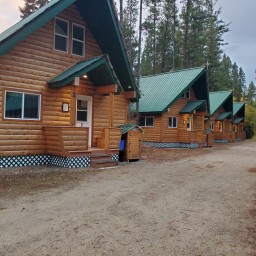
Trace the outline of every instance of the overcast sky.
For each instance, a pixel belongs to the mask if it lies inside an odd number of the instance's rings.
[[[231,58],[232,62],[236,62],[239,67],[242,67],[246,75],[247,86],[252,80],[255,84],[256,82],[256,30],[255,20],[256,6],[256,0],[218,0],[218,6],[222,8],[222,12],[221,17],[225,23],[231,22],[230,29],[231,31],[224,36],[225,42],[230,43],[223,48],[227,55]],[[0,33],[6,29],[14,24],[20,20],[18,6],[22,6],[25,2],[22,0],[0,0]]]

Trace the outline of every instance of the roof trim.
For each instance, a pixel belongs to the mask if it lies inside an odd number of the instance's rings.
[[[243,117],[237,117],[239,118],[235,118],[233,122],[233,124],[237,124],[241,123],[244,119]]]
[[[226,119],[227,119],[227,118],[232,116],[232,112],[222,112],[218,117],[217,115],[216,121],[222,121]]]
[[[120,88],[122,88],[120,83],[114,71],[107,55],[101,55],[85,61],[79,62],[65,70],[61,73],[50,80],[48,82],[50,88],[56,88],[65,86],[70,83],[76,78],[74,77],[79,77],[93,70],[101,65],[104,65],[107,69],[108,73],[109,73],[113,80],[113,83],[117,84]]]

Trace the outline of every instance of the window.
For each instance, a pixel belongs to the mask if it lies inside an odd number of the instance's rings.
[[[139,120],[139,124],[140,126],[149,127],[153,127],[154,125],[154,117],[152,116],[140,116]]]
[[[8,119],[18,119],[39,120],[40,118],[40,107],[41,97],[40,95],[23,93],[17,92],[6,92],[5,97],[5,118]]]
[[[190,89],[186,90],[182,96],[182,98],[190,99]]]
[[[169,117],[168,122],[168,128],[177,128],[177,122],[178,124],[177,120],[177,117]]]
[[[214,123],[212,123],[214,122],[210,123],[210,129],[213,130],[214,130]]]
[[[88,110],[88,102],[84,100],[77,100],[77,121],[87,122]]]
[[[69,24],[68,21],[58,18],[56,18],[55,21],[55,39],[54,44],[55,49],[60,51],[67,52],[68,52],[68,28]]]
[[[83,56],[84,56],[84,48],[85,34],[84,30],[85,31],[84,27],[74,24],[73,23],[72,38],[72,53],[76,55]]]

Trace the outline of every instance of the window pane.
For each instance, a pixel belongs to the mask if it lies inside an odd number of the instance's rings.
[[[81,42],[73,40],[72,53],[80,56],[83,56],[84,54],[83,48],[84,44],[85,43]]]
[[[21,118],[22,116],[22,95],[21,93],[7,92],[6,94],[5,111],[5,117],[10,118]]]
[[[24,101],[24,118],[29,119],[39,119],[39,95],[25,94]]]
[[[177,127],[177,118],[175,117],[173,117],[173,127]]]
[[[87,110],[87,101],[83,100],[77,100],[77,109],[80,110]]]
[[[146,120],[146,126],[153,126],[153,117],[147,117]]]
[[[67,38],[62,36],[56,35],[55,36],[55,49],[62,51],[68,52],[67,51]]]
[[[172,117],[169,117],[168,124],[169,127],[173,127],[173,121]]]
[[[80,121],[87,122],[87,111],[85,111],[77,110],[77,121]]]
[[[84,41],[84,28],[79,26],[73,25],[73,39],[78,39],[76,40]]]
[[[63,20],[56,19],[55,26],[55,33],[65,36],[69,35],[68,34],[68,22]]]
[[[145,126],[145,117],[139,117],[139,126]]]

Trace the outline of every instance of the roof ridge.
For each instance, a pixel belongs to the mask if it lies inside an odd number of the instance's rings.
[[[203,69],[207,67],[204,66],[199,66],[201,67],[190,68],[184,69],[172,70],[161,73],[148,75],[146,76],[141,76],[141,78],[151,77],[163,75],[172,73],[176,73],[186,71],[199,69]]]

